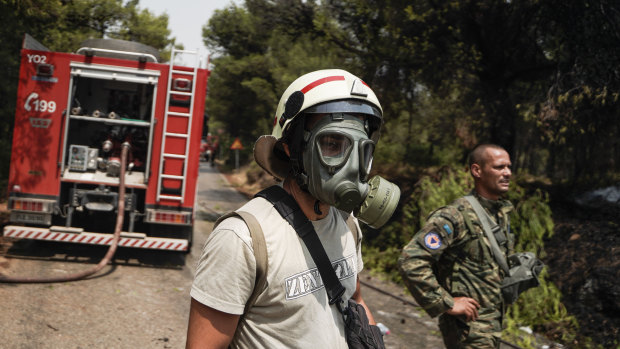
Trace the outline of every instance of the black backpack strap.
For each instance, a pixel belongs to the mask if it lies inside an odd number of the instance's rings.
[[[292,196],[280,186],[272,186],[256,194],[255,197],[261,197],[272,203],[274,207],[284,219],[288,221],[304,242],[314,261],[324,283],[328,296],[330,304],[339,303],[345,291],[345,289],[340,282],[312,224],[305,215]]]
[[[260,293],[264,288],[266,284],[266,277],[268,269],[268,258],[265,239],[263,231],[260,225],[254,216],[254,215],[244,211],[233,211],[221,216],[214,224],[214,230],[224,219],[231,217],[237,217],[242,219],[248,227],[252,241],[253,250],[256,261],[256,274],[254,287],[251,295],[246,303],[244,310],[245,315],[254,304],[257,298]]]

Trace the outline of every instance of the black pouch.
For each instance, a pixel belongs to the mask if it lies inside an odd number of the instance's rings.
[[[385,347],[380,329],[376,326],[370,325],[364,307],[353,300],[349,299],[346,307],[343,311],[343,315],[345,320],[345,326],[346,338],[349,348],[354,349],[384,349]]]
[[[507,304],[511,304],[515,302],[521,293],[531,288],[539,286],[538,276],[544,267],[544,263],[537,258],[532,252],[522,252],[520,253],[516,253],[508,257],[508,260],[511,266],[510,269],[510,275],[504,279],[501,287],[503,298]]]

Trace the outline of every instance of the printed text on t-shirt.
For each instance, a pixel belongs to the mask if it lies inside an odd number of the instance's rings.
[[[317,291],[324,287],[321,277],[317,268],[314,268],[289,277],[285,279],[286,299],[289,300],[301,297]],[[350,254],[350,256],[331,262],[338,278],[342,280],[346,279],[356,274],[356,269],[355,256]]]

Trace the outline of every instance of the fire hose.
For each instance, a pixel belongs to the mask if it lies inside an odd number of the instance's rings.
[[[130,145],[127,141],[122,144],[121,159],[121,164],[119,178],[119,185],[118,189],[119,193],[118,199],[117,216],[113,239],[109,248],[106,254],[98,264],[87,270],[64,276],[35,278],[36,277],[13,277],[0,274],[0,282],[5,283],[49,283],[75,281],[94,274],[103,268],[109,262],[116,252],[122,229],[124,220],[125,200],[125,172],[127,160],[127,156]]]

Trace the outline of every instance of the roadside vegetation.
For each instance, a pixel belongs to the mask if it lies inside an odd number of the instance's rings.
[[[534,251],[545,260],[545,242],[552,240],[555,219],[550,208],[556,200],[567,200],[586,190],[618,184],[620,180],[620,123],[618,112],[620,105],[620,26],[620,6],[605,0],[570,1],[420,0],[405,1],[313,0],[246,0],[217,11],[204,24],[202,36],[213,57],[206,105],[210,131],[218,134],[224,151],[238,136],[245,148],[239,152],[242,165],[251,162],[253,143],[260,134],[269,134],[279,96],[288,84],[303,73],[322,68],[343,68],[359,76],[375,90],[384,109],[385,122],[375,156],[375,171],[401,186],[402,195],[398,210],[386,226],[377,231],[367,228],[366,266],[397,281],[396,260],[402,248],[432,210],[453,200],[472,186],[464,168],[467,154],[477,143],[490,142],[503,146],[511,153],[516,177],[509,197],[517,207],[512,218],[513,229],[519,232],[518,249]],[[6,188],[21,39],[27,32],[52,50],[75,51],[84,38],[102,36],[140,41],[165,51],[176,45],[167,28],[167,16],[156,16],[140,8],[139,1],[107,0],[60,1],[56,0],[1,0],[0,5],[4,25],[0,31],[4,42],[0,50],[1,75],[0,102],[0,187]],[[567,311],[565,299],[548,272],[543,274],[541,287],[527,292],[509,309],[506,335],[517,339],[520,327],[529,326],[570,347],[610,347],[619,345],[604,338],[582,339],[579,318]],[[234,166],[234,154],[224,153],[222,160],[229,159],[226,166]],[[260,180],[260,174],[252,174],[254,181]]]

